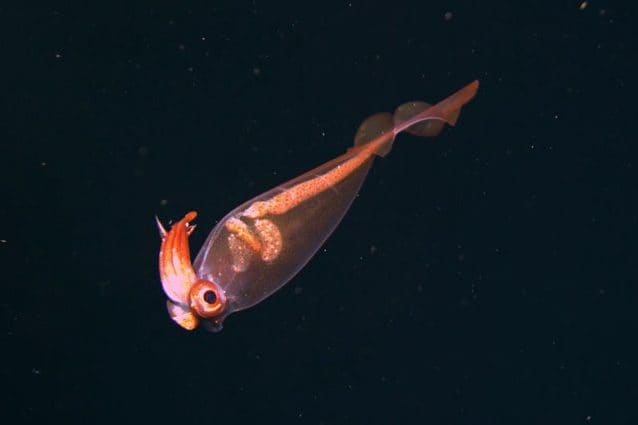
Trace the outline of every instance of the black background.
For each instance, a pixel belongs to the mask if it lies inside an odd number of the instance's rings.
[[[377,3],[363,1],[270,3],[256,0],[200,3],[77,5],[51,3],[45,7],[3,7],[2,163],[1,247],[3,267],[2,385],[9,393],[1,399],[8,423],[78,421],[85,423],[234,423],[637,424],[637,235],[635,106],[632,94],[636,15],[621,3],[606,1],[446,2],[432,1]],[[351,210],[326,245],[291,283],[255,308],[229,317],[222,333],[186,332],[169,321],[157,272],[158,237],[153,215],[167,222],[194,208],[201,213],[191,247],[195,252],[217,220],[240,203],[345,151],[361,119],[412,99],[438,101],[474,79],[482,81],[479,94],[463,112],[457,127],[428,142],[402,135],[390,155],[377,161]]]

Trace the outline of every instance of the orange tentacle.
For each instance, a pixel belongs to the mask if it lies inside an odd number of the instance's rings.
[[[191,263],[188,238],[194,228],[189,222],[195,219],[197,215],[196,211],[192,211],[187,214],[179,221],[172,225],[170,231],[167,232],[158,220],[160,232],[163,236],[159,256],[159,267],[160,275],[164,291],[169,298],[176,303],[187,307],[189,302],[188,297],[190,289],[197,279],[196,275]]]

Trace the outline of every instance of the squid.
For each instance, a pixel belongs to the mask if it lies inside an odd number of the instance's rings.
[[[403,132],[420,137],[436,137],[446,125],[455,126],[462,107],[475,96],[479,86],[478,81],[474,81],[432,106],[426,102],[415,101],[402,104],[392,113],[377,113],[364,120],[355,134],[354,145],[343,154],[242,204],[228,213],[211,231],[192,263],[190,258],[189,237],[194,231],[197,212],[190,211],[168,229],[155,217],[161,238],[159,257],[159,272],[163,290],[167,298],[166,305],[170,318],[185,330],[193,330],[200,325],[211,331],[220,331],[225,319],[232,313],[247,309],[266,299],[293,278],[310,260],[337,226],[355,198],[376,157],[383,157],[389,153],[398,134]]]

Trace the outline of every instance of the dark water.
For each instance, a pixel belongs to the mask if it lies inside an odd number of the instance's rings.
[[[3,67],[1,248],[5,294],[2,301],[2,416],[10,423],[280,423],[339,424],[377,423],[486,424],[636,424],[637,370],[636,338],[638,205],[633,58],[636,53],[635,13],[620,2],[419,2],[376,5],[361,1],[273,6],[264,1],[158,5],[3,7]],[[167,316],[157,270],[158,237],[153,215],[168,221],[196,208],[199,228],[191,239],[195,252],[218,219],[240,203],[345,151],[361,119],[413,99],[437,101],[475,78],[482,82],[478,96],[463,112],[457,127],[428,142],[402,135],[389,156],[377,161],[350,212],[314,260],[285,288],[255,308],[230,317],[220,334],[180,330]]]

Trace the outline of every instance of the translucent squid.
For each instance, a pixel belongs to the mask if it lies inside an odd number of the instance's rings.
[[[187,330],[193,330],[200,324],[212,331],[220,331],[226,317],[232,313],[254,306],[282,287],[310,260],[337,226],[356,196],[375,158],[385,156],[391,149],[397,135],[402,132],[421,137],[437,136],[446,124],[453,126],[457,121],[461,108],[475,96],[479,83],[474,81],[433,106],[423,102],[410,102],[402,104],[392,113],[377,113],[365,119],[358,129],[354,138],[354,145],[343,154],[242,204],[227,214],[212,230],[192,264],[191,262],[188,238],[195,229],[196,211],[189,212],[167,230],[156,217],[162,241],[159,256],[159,270],[163,289],[167,297],[167,308],[171,319]]]

